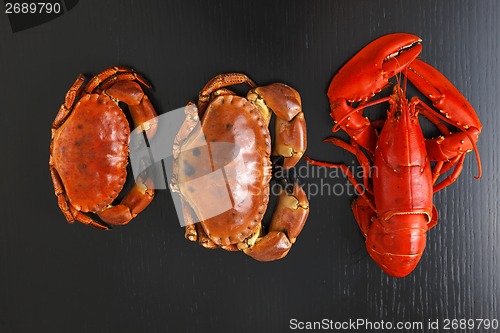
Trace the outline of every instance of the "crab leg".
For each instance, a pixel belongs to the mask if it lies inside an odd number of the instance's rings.
[[[54,186],[54,190],[55,194],[58,199],[58,205],[60,209],[64,215],[68,223],[72,223],[76,220],[84,224],[86,224],[102,230],[106,230],[110,229],[106,226],[98,223],[91,218],[75,209],[68,201],[66,197],[64,187],[61,180],[59,175],[56,170],[51,163],[53,161],[49,161],[51,177]]]
[[[255,83],[247,76],[241,73],[227,73],[218,75],[208,82],[199,94],[198,107],[200,118],[202,117],[211,99],[212,93],[225,87],[244,83],[248,85],[252,88],[256,87]]]
[[[207,235],[200,223],[194,223],[196,215],[193,210],[185,200],[182,200],[182,210],[184,219],[185,227],[185,238],[193,242],[197,242],[204,247],[211,249],[220,247],[212,241]]]
[[[220,74],[216,76],[208,82],[198,95],[200,96],[209,97],[211,93],[222,88],[230,86],[244,83],[248,85],[253,88],[257,86],[255,84],[247,75],[240,73],[227,73],[225,74]]]
[[[85,87],[85,92],[90,94],[91,93],[99,93],[118,81],[126,80],[131,81],[137,81],[141,83],[146,87],[151,88],[151,84],[147,80],[130,68],[122,66],[115,66],[107,69],[103,71],[95,76],[89,81]]]
[[[200,223],[194,223],[196,214],[185,200],[181,200],[183,217],[185,226],[185,238],[191,241],[197,242],[206,248],[213,249],[219,247],[206,234],[206,233]],[[177,134],[174,141],[173,148],[174,164],[173,169],[177,169],[177,158],[182,151],[181,150],[182,145],[192,132],[195,127],[199,124],[199,119],[197,106],[193,103],[189,102],[184,109],[186,117]],[[180,193],[179,186],[175,177],[171,181],[171,187],[172,191]]]
[[[283,188],[280,194],[276,209],[273,215],[269,231],[265,236],[258,238],[253,246],[243,250],[246,254],[259,261],[270,261],[283,258],[289,251],[292,245],[302,230],[307,218],[309,211],[309,205],[306,194],[300,185],[296,182],[294,185],[292,195],[288,194]]]
[[[76,97],[81,94],[83,85],[85,80],[85,75],[80,74],[75,81],[66,94],[64,104],[60,108],[52,125],[53,131],[59,127],[67,118],[71,112],[73,108]]]
[[[69,206],[65,194],[64,187],[61,180],[59,175],[55,169],[50,161],[49,163],[50,167],[51,178],[53,183],[54,188],[54,192],[58,200],[58,205],[60,209],[69,223],[74,223],[74,217],[69,210]]]

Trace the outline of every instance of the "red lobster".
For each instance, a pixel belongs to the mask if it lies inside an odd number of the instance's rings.
[[[477,157],[479,178],[481,174],[481,165],[476,144],[482,127],[476,112],[462,94],[438,71],[424,62],[416,59],[421,50],[421,39],[413,34],[397,33],[380,37],[367,45],[340,69],[331,82],[328,92],[331,108],[331,116],[335,122],[333,132],[342,129],[352,138],[349,143],[333,137],[324,139],[356,155],[363,171],[363,185],[366,190],[353,203],[352,210],[366,241],[367,252],[388,275],[402,277],[411,273],[418,263],[425,248],[427,231],[436,225],[438,218],[437,210],[432,202],[433,193],[453,183],[461,173],[466,153],[474,149]],[[372,100],[373,96],[389,85],[389,78],[399,74],[403,75],[432,102],[432,107],[416,97],[406,99],[406,82],[401,88],[399,75],[391,96]],[[383,102],[389,102],[389,108],[386,120],[370,121],[362,115],[365,108]],[[418,113],[428,119],[443,134],[437,138],[424,139],[418,118]],[[346,165],[316,161],[308,158],[310,164],[341,169],[357,189],[360,185]],[[451,170],[448,177],[437,183],[439,177]],[[460,130],[451,132],[446,123]]]

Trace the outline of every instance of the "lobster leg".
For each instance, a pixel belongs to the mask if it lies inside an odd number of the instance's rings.
[[[437,225],[438,219],[438,213],[437,208],[433,204],[431,220],[429,221],[427,225],[429,230]]]
[[[253,246],[243,250],[246,254],[259,261],[270,261],[280,259],[287,255],[292,245],[302,230],[307,218],[309,211],[309,205],[306,194],[300,185],[296,181],[291,195],[287,193],[283,188],[280,194],[277,206],[272,218],[268,233],[262,237],[257,238]]]
[[[439,129],[442,134],[440,137],[426,140],[426,148],[429,160],[437,162],[433,170],[433,184],[435,184],[440,176],[445,173],[455,166],[451,175],[434,187],[434,193],[452,184],[458,177],[462,170],[466,152],[474,148],[467,137],[467,133],[461,132],[451,133],[442,120],[436,115],[435,111],[424,102],[414,97],[410,103],[414,103],[419,113],[421,114]]]
[[[370,162],[366,156],[359,147],[355,141],[350,144],[340,139],[334,137],[330,137],[322,141],[324,142],[328,142],[340,147],[346,150],[355,155],[363,171],[363,183],[364,187],[368,193],[373,194],[373,190],[369,181],[370,173]]]
[[[434,125],[435,125],[444,137],[451,134],[450,130],[446,127],[443,121],[436,115],[434,110],[425,103],[418,98],[414,96],[410,102],[410,104],[415,104],[415,107],[419,114],[423,115],[427,119]]]
[[[366,191],[358,191],[359,196],[353,203],[351,207],[355,218],[364,237],[366,238],[372,223],[373,219],[377,217],[376,210],[371,197]],[[336,164],[312,160],[306,156],[306,160],[312,165],[321,166],[332,168],[340,168],[353,185],[355,189],[362,187],[354,176],[349,168],[344,164]],[[350,153],[352,147],[346,143],[339,140],[351,148],[347,149]],[[368,173],[364,171],[364,178],[368,178]],[[343,144],[338,146],[345,148]],[[357,156],[356,152],[353,153]],[[333,142],[331,143],[338,144]],[[366,179],[365,183],[367,183]]]
[[[373,219],[377,216],[374,204],[372,199],[365,195],[365,191],[358,191],[360,195],[353,203],[351,208],[362,233],[366,238]],[[370,173],[370,162],[366,156],[355,142],[349,144],[338,138],[331,137],[324,140],[324,142],[329,142],[338,146],[350,152],[355,155],[363,170],[363,186],[369,194],[373,194],[373,190],[369,181]],[[361,186],[353,175],[350,169],[346,165],[340,164],[340,167],[356,189]]]
[[[357,191],[361,196],[366,192],[373,195],[373,190],[369,180],[371,171],[370,161],[369,160],[360,148],[356,142],[348,143],[338,138],[330,137],[323,140],[323,142],[328,142],[340,147],[346,150],[355,155],[363,171],[363,186],[359,184],[349,168],[344,164],[338,164],[326,162],[316,161],[306,157],[306,160],[312,165],[322,166],[332,168],[340,168],[343,172],[348,178],[355,187],[356,191],[359,187],[364,189],[361,191]],[[365,199],[373,210],[375,209],[370,198],[365,197]]]
[[[455,167],[452,173],[438,184],[433,186],[433,192],[435,193],[451,184],[456,181],[462,171],[465,158],[465,154],[459,155],[457,161],[452,164],[451,166],[455,165]],[[436,179],[441,175],[439,174],[436,175]]]
[[[377,138],[376,130],[372,126],[369,119],[363,116],[363,108],[354,112],[354,108],[347,104],[346,100],[337,100],[331,103],[331,111],[330,115],[334,121],[336,125],[332,128],[332,132],[335,132],[341,129],[347,133],[353,141],[358,143],[372,155],[374,154]],[[341,120],[348,115],[345,121]]]
[[[453,133],[448,130],[443,121],[436,114],[434,110],[422,101],[415,97],[411,102],[416,104],[418,103],[417,107],[418,111],[439,129],[443,135],[437,138],[426,140],[426,147],[429,158],[433,161],[448,161],[473,149],[474,149],[474,144],[469,138],[471,135],[477,139],[479,133],[477,129],[473,128],[465,132],[457,132]]]
[[[435,184],[440,176],[448,171],[455,166],[452,174],[433,188],[434,193],[446,187],[455,181],[461,173],[465,157],[464,148],[459,146],[458,147],[459,154],[450,153],[445,155],[442,154],[444,147],[439,145],[448,137],[448,144],[453,141],[450,137],[460,135],[462,140],[459,144],[464,145],[466,142],[462,132],[456,133],[451,133],[448,129],[435,113],[427,104],[415,97],[411,102],[415,104],[417,111],[426,118],[439,129],[442,134],[442,136],[436,139],[430,139],[426,140],[426,149],[430,160],[437,162],[433,170],[433,184]],[[440,149],[435,149],[437,145]],[[457,146],[455,143],[455,149]],[[442,152],[439,155],[438,152]]]
[[[371,202],[366,200],[362,195],[353,201],[352,207],[351,207],[355,218],[362,233],[365,238],[367,237],[370,228],[372,223],[373,219],[377,217],[376,212],[372,208]]]
[[[318,161],[312,159],[306,156],[305,158],[308,163],[315,166],[321,166],[331,168],[338,168],[342,170],[345,175],[352,184],[360,196],[363,197],[369,207],[374,211],[376,211],[375,207],[373,203],[373,200],[368,192],[369,191],[358,191],[357,188],[364,188],[364,186],[359,183],[352,173],[348,166],[344,164],[340,164]],[[365,174],[364,177],[368,177]]]
[[[435,184],[441,175],[446,173],[453,168],[457,164],[459,160],[463,155],[459,155],[449,161],[440,161],[436,162],[435,166],[432,172],[433,172],[433,179],[432,183]]]

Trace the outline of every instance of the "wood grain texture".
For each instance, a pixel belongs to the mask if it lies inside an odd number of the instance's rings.
[[[496,0],[458,1],[230,1],[112,1],[82,0],[72,11],[46,24],[18,33],[11,33],[6,16],[0,13],[1,69],[0,95],[2,100],[0,143],[4,156],[0,165],[2,175],[0,201],[0,332],[210,332],[287,332],[290,318],[313,322],[327,317],[335,321],[364,318],[374,321],[424,321],[448,318],[499,318],[500,237],[498,156],[500,119],[498,112],[500,35],[500,5]],[[169,193],[159,190],[151,206],[127,226],[103,233],[80,225],[67,225],[56,204],[47,166],[51,124],[68,88],[80,72],[91,74],[113,65],[131,65],[155,85],[150,99],[160,114],[179,107],[196,98],[200,88],[217,73],[243,71],[259,84],[281,81],[300,91],[308,126],[308,156],[351,163],[353,156],[321,141],[332,133],[326,89],[334,73],[358,50],[379,35],[401,31],[418,34],[423,40],[422,58],[445,74],[475,107],[484,126],[478,145],[483,163],[483,178],[477,182],[472,177],[477,173],[475,157],[468,155],[461,179],[434,197],[440,216],[438,226],[429,232],[427,249],[417,269],[405,279],[388,278],[367,255],[363,240],[349,207],[352,198],[347,193],[333,194],[334,184],[346,184],[345,177],[332,175],[326,179],[310,174],[304,181],[312,192],[319,188],[332,194],[311,196],[309,221],[287,257],[279,262],[259,263],[240,253],[207,250],[184,239]]]

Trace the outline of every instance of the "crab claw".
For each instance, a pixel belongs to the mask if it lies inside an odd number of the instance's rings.
[[[280,259],[287,255],[291,247],[302,230],[309,214],[309,204],[305,190],[295,181],[292,192],[288,194],[286,190],[282,189],[279,197],[276,209],[273,215],[269,231],[265,236],[258,238],[253,246],[243,250],[246,254],[259,261],[271,261]]]
[[[274,140],[273,156],[284,156],[283,168],[288,169],[296,165],[303,155],[307,145],[306,124],[302,108],[301,98],[298,92],[290,86],[280,83],[275,83],[262,87],[258,87],[249,92],[247,97],[259,110],[268,124],[272,112],[276,115],[275,130],[276,136]]]
[[[378,92],[388,84],[388,79],[400,72],[420,54],[421,50],[421,39],[417,36],[404,33],[396,33],[383,36],[370,43],[361,50],[342,67],[333,79],[328,90],[328,95],[331,104],[339,99],[350,101],[359,101],[368,99]]]

